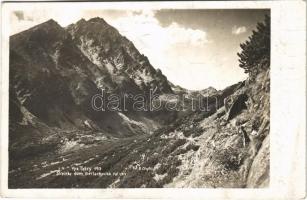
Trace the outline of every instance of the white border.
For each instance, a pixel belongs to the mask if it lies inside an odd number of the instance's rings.
[[[306,119],[305,115],[306,107],[306,29],[306,4],[302,1],[266,1],[252,2],[248,1],[224,2],[209,2],[118,2],[90,3],[86,2],[74,3],[41,3],[51,7],[65,6],[69,4],[71,9],[79,7],[86,9],[131,9],[190,8],[204,9],[233,8],[271,8],[271,13],[272,41],[271,66],[271,121],[270,148],[271,162],[270,187],[266,189],[176,189],[169,188],[157,189],[7,189],[8,171],[8,79],[8,60],[9,12],[13,9],[31,9],[31,3],[7,3],[2,5],[2,44],[1,77],[1,188],[0,194],[6,197],[61,198],[115,198],[178,199],[299,199],[305,198],[306,174],[306,136]]]

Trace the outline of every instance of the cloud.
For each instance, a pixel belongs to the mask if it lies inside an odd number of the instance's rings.
[[[159,22],[154,16],[154,12],[150,11],[144,11],[143,10],[141,14],[135,11],[128,14],[128,16],[122,17],[118,19],[111,22],[122,34],[126,36],[130,39],[135,40],[139,43],[141,48],[146,48],[145,46],[151,47],[156,46],[160,43],[160,49],[164,45],[168,46],[169,45],[183,44],[192,45],[203,45],[208,42],[207,33],[201,30],[186,28],[181,26],[174,22],[170,26],[166,27],[162,27]]]
[[[16,11],[12,12],[14,13],[18,20],[24,20],[24,13],[21,11]]]
[[[11,35],[22,31],[27,29],[36,25],[37,23],[33,21],[31,17],[29,17],[25,16],[24,12],[20,11],[14,11],[16,12],[12,12],[10,16],[10,22],[11,26],[9,27],[10,29],[10,33]]]
[[[247,28],[244,26],[237,27],[236,25],[232,27],[232,34],[237,35],[244,33],[247,31]]]
[[[174,22],[170,26],[162,27],[159,22],[155,17],[153,11],[148,10],[138,11],[130,12],[127,16],[123,17],[113,20],[109,21],[111,25],[115,26],[119,31],[122,35],[126,36],[130,41],[131,39],[140,52],[148,56],[153,65],[158,68],[165,64],[165,60],[167,56],[168,52],[174,48],[185,48],[193,46],[196,47],[203,46],[209,42],[205,31],[183,27]]]

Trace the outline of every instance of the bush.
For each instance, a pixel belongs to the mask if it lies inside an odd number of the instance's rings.
[[[235,171],[239,169],[243,162],[246,156],[246,154],[244,150],[242,149],[237,149],[230,147],[229,148],[216,151],[214,154],[214,159],[217,163],[221,165],[227,170],[231,170]]]

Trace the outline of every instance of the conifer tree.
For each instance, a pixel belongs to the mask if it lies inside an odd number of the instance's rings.
[[[240,45],[241,49],[242,49],[240,53],[236,54],[239,56],[239,62],[240,62],[239,66],[245,70],[245,73],[253,74],[266,67],[269,67],[270,61],[270,17],[266,14],[264,22],[258,22],[256,30],[252,30],[252,34],[253,35],[249,36],[248,40],[241,44]]]

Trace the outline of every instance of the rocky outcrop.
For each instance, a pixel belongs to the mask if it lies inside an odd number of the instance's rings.
[[[269,186],[270,178],[269,180],[270,174],[270,143],[269,136],[267,136],[262,143],[262,145],[258,153],[254,159],[249,171],[249,174],[247,180],[247,184],[246,186],[250,188],[259,187],[267,187]]]
[[[234,96],[233,95],[227,98],[226,99],[225,108],[227,112],[227,119],[225,120],[229,121],[230,120],[240,113],[242,110],[247,108],[245,102],[247,101],[248,97],[245,93]]]

